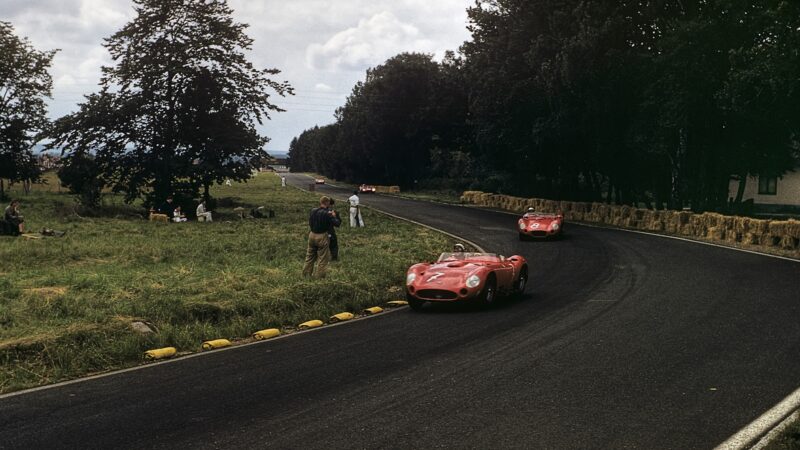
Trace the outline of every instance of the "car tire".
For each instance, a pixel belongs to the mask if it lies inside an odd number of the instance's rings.
[[[528,271],[528,267],[524,265],[520,272],[520,274],[515,283],[514,287],[515,295],[520,298],[524,297],[525,290],[527,286],[529,278]]]
[[[407,301],[409,306],[411,310],[416,311],[421,311],[425,302],[416,298],[409,296],[407,296]]]
[[[480,303],[484,306],[488,307],[492,305],[496,302],[497,298],[497,284],[494,275],[489,275],[489,276],[483,290],[480,295]]]

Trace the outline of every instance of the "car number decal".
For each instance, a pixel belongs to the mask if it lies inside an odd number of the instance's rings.
[[[441,272],[437,272],[432,276],[427,279],[426,282],[431,282],[439,278],[445,274]]]

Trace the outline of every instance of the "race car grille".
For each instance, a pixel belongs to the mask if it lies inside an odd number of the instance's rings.
[[[543,237],[547,236],[547,232],[546,231],[542,231],[536,230],[538,231],[531,231],[529,235],[539,237]]]
[[[454,292],[446,290],[432,289],[423,289],[416,292],[418,297],[427,299],[440,300],[451,300],[457,298],[457,294]]]

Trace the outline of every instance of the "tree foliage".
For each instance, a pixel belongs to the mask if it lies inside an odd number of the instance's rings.
[[[336,113],[336,123],[307,130],[292,142],[290,149],[291,164],[294,170],[312,170],[325,173],[332,177],[356,182],[397,184],[410,187],[415,181],[441,175],[431,164],[432,154],[436,154],[440,160],[462,150],[466,126],[466,95],[457,78],[458,63],[451,54],[443,63],[434,62],[431,54],[403,53],[368,71],[365,81],[356,84],[346,102]]]
[[[18,37],[10,23],[0,21],[0,179],[6,178],[12,181],[35,179],[39,177],[39,168],[32,150],[40,134],[48,124],[45,99],[51,95],[52,79],[48,71],[57,50],[39,51],[33,48],[27,39]],[[0,197],[5,196],[0,182]]]
[[[106,40],[104,45],[110,52],[114,65],[102,68],[101,91],[87,96],[79,111],[58,119],[52,134],[54,145],[71,152],[92,154],[105,179],[116,192],[124,192],[128,201],[145,195],[151,201],[158,201],[177,190],[194,197],[202,186],[207,197],[209,185],[227,178],[244,181],[251,175],[252,161],[265,155],[263,147],[269,139],[256,133],[256,125],[281,109],[270,102],[270,91],[280,95],[291,94],[292,90],[287,82],[276,82],[269,77],[280,73],[275,69],[258,69],[245,57],[253,42],[245,33],[246,25],[234,22],[231,17],[232,12],[224,0],[134,0],[137,15],[134,20]]]
[[[798,160],[800,44],[800,3],[781,0],[754,2],[738,0],[670,0],[609,2],[597,0],[478,0],[468,11],[472,38],[441,64],[400,55],[369,71],[365,82],[357,85],[331,126],[307,130],[292,144],[292,168],[316,171],[354,181],[409,184],[411,179],[467,175],[473,188],[553,198],[692,208],[699,210],[726,208],[731,174],[744,179],[750,175],[778,176],[794,168]],[[451,183],[464,186],[463,177]]]

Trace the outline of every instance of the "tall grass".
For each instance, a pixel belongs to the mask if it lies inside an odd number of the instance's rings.
[[[218,187],[211,193],[228,207],[215,211],[214,223],[161,224],[146,221],[140,208],[125,206],[109,195],[105,207],[91,218],[75,213],[72,198],[54,187],[56,180],[26,196],[20,195],[28,229],[52,228],[68,232],[65,237],[33,239],[0,237],[0,393],[139,363],[144,349],[174,345],[181,351],[198,351],[201,341],[212,338],[242,339],[259,328],[290,327],[313,318],[324,319],[337,312],[354,311],[401,296],[405,269],[414,262],[432,258],[451,245],[447,237],[367,210],[365,220],[370,227],[360,229],[340,228],[340,261],[330,265],[327,279],[304,279],[301,274],[308,230],[307,216],[319,197],[291,188],[281,188],[278,176],[261,174],[246,183]],[[277,214],[273,219],[240,219],[232,207],[266,206]],[[136,319],[152,323],[158,332],[144,336],[133,332],[129,325]]]

